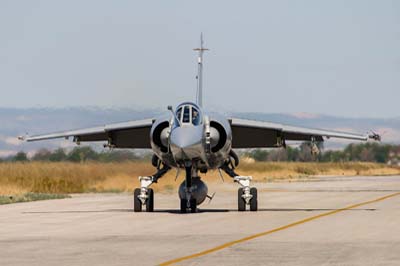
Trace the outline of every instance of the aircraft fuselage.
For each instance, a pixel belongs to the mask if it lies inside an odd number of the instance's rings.
[[[176,110],[173,114],[156,119],[151,130],[151,145],[154,152],[162,162],[172,167],[185,168],[191,166],[203,172],[221,167],[229,158],[229,154],[232,144],[232,132],[228,120],[222,117],[205,113],[203,109],[195,104],[190,102],[186,102],[177,106]]]

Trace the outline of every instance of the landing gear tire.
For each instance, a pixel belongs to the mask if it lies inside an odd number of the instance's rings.
[[[196,199],[191,199],[189,203],[189,207],[188,209],[187,203],[188,203],[186,199],[181,199],[180,202],[180,212],[183,213],[187,213],[189,209],[191,213],[196,213],[197,211],[197,204]]]
[[[250,190],[250,195],[251,193],[252,197],[250,201],[250,211],[257,211],[258,209],[258,201],[257,192],[257,188],[253,187]]]
[[[149,188],[151,189],[148,189],[148,197],[146,201],[146,212],[153,212],[154,210],[154,193],[153,189]]]
[[[197,204],[196,199],[191,199],[190,201],[190,205],[191,213],[196,213],[197,211]]]
[[[141,192],[140,188],[136,188],[134,191],[134,212],[141,212],[142,210],[142,204],[138,196],[139,196]]]
[[[238,210],[239,212],[247,210],[246,209],[246,203],[242,196],[243,194],[243,188],[239,188],[238,191]]]
[[[187,200],[185,199],[180,199],[180,212],[182,213],[186,213],[187,211]]]

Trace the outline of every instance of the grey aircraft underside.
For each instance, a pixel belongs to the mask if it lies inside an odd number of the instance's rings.
[[[235,170],[240,161],[233,149],[245,148],[286,147],[286,141],[308,141],[312,143],[319,142],[331,138],[338,138],[362,141],[366,141],[369,139],[380,140],[380,136],[374,133],[363,135],[299,127],[267,122],[224,117],[207,113],[202,107],[202,79],[203,53],[206,49],[201,38],[200,47],[193,50],[198,51],[197,103],[185,102],[178,105],[175,111],[169,105],[168,112],[162,117],[111,124],[103,126],[28,137],[26,141],[35,141],[59,138],[73,138],[75,143],[100,141],[106,143],[104,147],[117,148],[137,148],[152,149],[153,153],[152,164],[157,170],[153,176],[139,177],[141,187],[134,190],[134,211],[142,211],[143,206],[149,212],[154,211],[154,193],[150,186],[173,168],[185,170],[185,179],[179,188],[180,204],[181,213],[196,212],[198,206],[206,199],[208,191],[206,184],[200,179],[199,173],[205,173],[211,169],[217,169],[226,173],[241,186],[238,191],[238,211],[245,211],[247,205],[252,212],[258,209],[257,189],[250,186],[251,176],[239,176]]]

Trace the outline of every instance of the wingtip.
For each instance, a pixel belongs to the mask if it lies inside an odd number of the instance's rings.
[[[21,135],[16,138],[20,141],[29,141],[29,137],[30,138],[28,133],[24,134],[26,135]]]
[[[380,142],[381,140],[381,135],[372,131],[370,131],[372,132],[368,134],[368,138],[373,140],[376,141]]]

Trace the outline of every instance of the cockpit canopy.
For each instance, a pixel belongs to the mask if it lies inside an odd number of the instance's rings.
[[[186,103],[181,105],[177,107],[176,115],[177,119],[179,119],[181,125],[186,125],[191,124],[197,126],[201,124],[202,119],[201,118],[200,108],[191,103]]]

